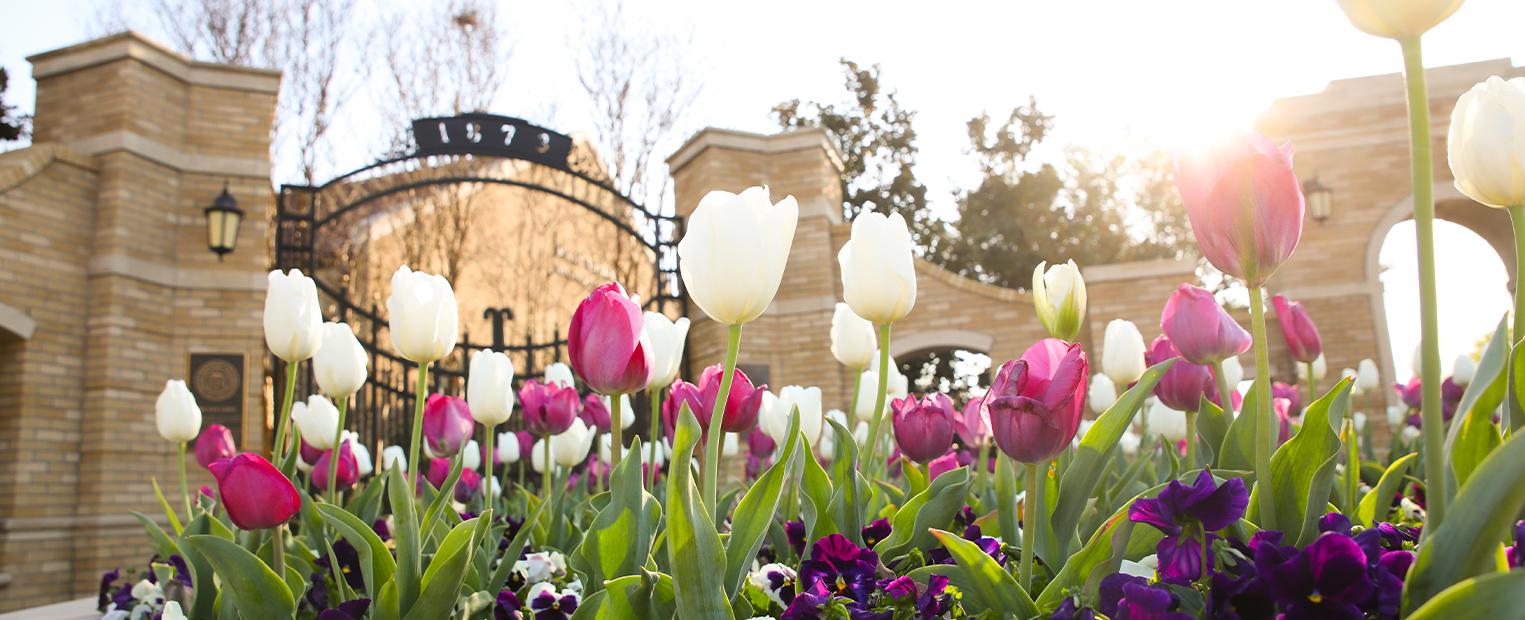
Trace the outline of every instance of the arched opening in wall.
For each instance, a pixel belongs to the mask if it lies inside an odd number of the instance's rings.
[[[1443,373],[1449,375],[1454,358],[1462,354],[1477,354],[1500,320],[1512,307],[1508,262],[1500,254],[1499,241],[1479,234],[1477,223],[1466,221],[1468,215],[1475,219],[1503,214],[1474,204],[1460,205],[1475,212],[1460,211],[1458,215],[1467,225],[1444,219],[1435,220],[1435,242],[1439,339]],[[1421,329],[1418,287],[1418,267],[1414,222],[1407,219],[1392,226],[1383,240],[1379,254],[1380,276],[1394,379],[1404,383],[1413,376]],[[1509,225],[1505,218],[1501,233],[1508,239]],[[1482,228],[1489,237],[1499,234],[1490,227]],[[1448,205],[1441,205],[1440,214],[1446,215]]]
[[[992,359],[987,353],[958,347],[939,347],[922,349],[899,356],[896,361],[901,373],[907,377],[910,391],[915,394],[938,392],[946,393],[959,408],[972,396],[983,394],[988,387],[992,376]]]

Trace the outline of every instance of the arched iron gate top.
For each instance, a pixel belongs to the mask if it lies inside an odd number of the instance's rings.
[[[596,162],[575,159],[571,137],[517,118],[483,113],[469,113],[457,116],[416,119],[412,124],[415,149],[405,155],[383,159],[316,185],[282,185],[277,207],[275,269],[298,269],[313,276],[323,297],[329,302],[328,320],[349,322],[367,353],[371,370],[366,386],[355,396],[353,426],[366,446],[399,443],[409,434],[415,390],[416,365],[392,352],[383,309],[347,298],[344,287],[325,281],[319,269],[325,235],[347,234],[341,230],[360,209],[389,197],[432,186],[475,184],[508,186],[544,194],[585,209],[653,255],[653,294],[643,303],[647,309],[687,314],[678,271],[677,241],[683,234],[683,218],[644,207],[613,187]],[[547,365],[562,361],[566,341],[557,329],[550,338],[513,338],[504,332],[504,322],[513,318],[512,308],[488,308],[483,317],[490,322],[491,338],[477,343],[466,333],[453,353],[430,368],[431,392],[463,393],[470,353],[481,348],[504,352],[514,358],[518,380],[539,376]],[[577,195],[566,188],[486,164],[495,160],[524,162],[578,188],[598,193],[600,201]],[[310,377],[302,377],[299,389],[312,385]]]

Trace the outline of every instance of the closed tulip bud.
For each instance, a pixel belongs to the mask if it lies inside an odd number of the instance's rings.
[[[1463,354],[1458,356],[1455,360],[1450,378],[1456,385],[1464,387],[1470,384],[1474,376],[1476,369],[1476,364],[1470,355]]]
[[[873,324],[855,314],[847,304],[838,301],[835,306],[830,330],[831,352],[838,362],[849,368],[860,369],[868,367],[873,360],[877,351],[877,338]]]
[[[1367,358],[1361,360],[1357,368],[1357,376],[1355,384],[1364,392],[1370,392],[1379,389],[1381,384],[1380,372],[1374,360]]]
[[[457,339],[459,318],[456,297],[448,281],[441,276],[412,271],[405,264],[395,272],[391,281],[391,291],[386,303],[390,317],[389,330],[394,349],[404,358],[420,364],[426,364],[443,358],[454,349]]]
[[[1453,111],[1447,146],[1448,159],[1456,188],[1465,195],[1485,205],[1502,208],[1525,205],[1525,78],[1505,79],[1495,76],[1474,86],[1459,99]]]
[[[970,398],[965,404],[961,414],[960,424],[954,429],[966,447],[977,447],[983,445],[988,439],[990,435],[990,426],[986,411],[981,406],[982,396]]]
[[[498,434],[495,446],[495,462],[499,464],[512,464],[517,462],[521,457],[520,444],[515,433],[511,432],[504,432]]]
[[[462,464],[464,469],[477,469],[481,467],[483,449],[476,440],[470,440],[465,445],[462,452]]]
[[[1322,353],[1311,363],[1313,374],[1312,380],[1316,381],[1322,381],[1327,375],[1327,363]],[[1300,363],[1297,367],[1297,375],[1300,381],[1305,382],[1309,381],[1309,365]]]
[[[440,457],[430,459],[428,468],[425,474],[425,480],[436,489],[440,489],[448,478],[452,466],[451,461],[447,458]]]
[[[1040,463],[1052,459],[1069,446],[1078,430],[1087,389],[1088,367],[1086,356],[1079,345],[1049,338],[1032,345],[1019,359],[1003,363],[982,403],[990,422],[995,443],[1011,458],[1024,463]]]
[[[759,427],[775,442],[781,445],[788,441],[787,435],[791,412],[798,407],[800,421],[799,430],[808,441],[814,442],[818,440],[824,424],[821,388],[812,386],[808,387],[793,385],[781,388],[778,398],[772,405],[759,413]]]
[[[583,398],[578,417],[589,427],[603,433],[608,433],[611,429],[611,416],[608,403],[603,398],[596,394],[589,394]]]
[[[207,467],[213,462],[234,456],[236,451],[233,435],[227,427],[219,424],[210,424],[196,438],[194,449],[196,460],[203,467]]]
[[[1177,348],[1182,357],[1194,364],[1210,365],[1245,352],[1251,347],[1252,339],[1250,333],[1238,324],[1218,303],[1213,294],[1204,289],[1183,283],[1166,303],[1161,316],[1161,327],[1164,333]]]
[[[1193,233],[1203,254],[1214,267],[1245,282],[1250,287],[1261,287],[1291,255],[1300,240],[1305,206],[1304,197],[1292,167],[1292,150],[1290,144],[1278,147],[1257,132],[1223,142],[1208,152],[1177,158],[1175,165],[1175,182],[1184,202]]]
[[[1187,432],[1185,417],[1180,411],[1172,408],[1167,404],[1157,399],[1151,399],[1142,414],[1147,417],[1147,427],[1151,434],[1164,437],[1167,441],[1176,442],[1184,440]]]
[[[675,379],[683,361],[686,338],[690,325],[689,318],[681,317],[674,321],[659,312],[644,312],[643,319],[645,332],[650,344],[653,361],[653,375],[646,388],[659,390],[670,386]]]
[[[335,436],[338,431],[338,411],[330,401],[320,395],[312,395],[305,404],[297,403],[293,405],[291,416],[302,435],[302,439],[318,450],[333,449]]]
[[[683,404],[687,404],[692,415],[696,416],[700,426],[707,435],[712,411],[719,394],[723,370],[719,364],[705,368],[697,385],[678,380],[669,388],[669,399],[663,403],[663,420],[670,434],[676,427],[677,416]],[[767,386],[754,386],[745,373],[738,368],[735,373],[722,417],[722,429],[726,432],[738,433],[749,430],[756,425]]]
[[[1348,18],[1358,29],[1375,36],[1393,39],[1404,39],[1420,36],[1448,18],[1462,6],[1464,0],[1335,0]]]
[[[1097,373],[1091,377],[1087,395],[1087,403],[1090,410],[1098,415],[1103,413],[1115,403],[1118,397],[1116,386],[1104,373]]]
[[[351,488],[357,481],[360,474],[357,460],[350,442],[346,440],[342,442],[338,451],[338,466],[336,478],[336,487],[341,490]],[[335,450],[326,450],[314,465],[311,478],[320,490],[328,490],[329,468],[333,464]]]
[[[1120,319],[1114,319],[1108,323],[1105,331],[1103,345],[1102,370],[1117,386],[1127,386],[1137,382],[1147,368],[1145,357],[1147,351],[1143,337],[1134,323]]]
[[[1237,392],[1240,384],[1244,379],[1244,371],[1240,360],[1236,355],[1223,360],[1221,365],[1228,385],[1231,391]]]
[[[425,444],[431,456],[442,457],[452,456],[462,449],[471,436],[474,429],[473,422],[468,404],[461,398],[439,394],[432,394],[427,397],[424,411],[422,431],[425,439]]]
[[[544,370],[542,382],[546,384],[569,388],[575,388],[575,379],[572,370],[567,364],[557,362],[552,364]]]
[[[1085,316],[1087,299],[1084,281],[1078,268],[1072,259],[1064,263],[1048,267],[1046,262],[1041,262],[1033,271],[1032,296],[1038,318],[1050,335],[1063,340],[1072,341],[1076,339]]]
[[[346,443],[350,445],[355,459],[358,477],[363,477],[371,475],[374,471],[374,467],[370,452],[364,445],[352,440],[346,440]]]
[[[368,356],[348,324],[330,322],[322,325],[322,345],[313,358],[313,373],[321,392],[337,399],[346,399],[364,385],[367,378]]]
[[[1271,299],[1282,334],[1293,359],[1304,364],[1312,362],[1322,354],[1320,334],[1310,316],[1300,302],[1294,302],[1281,295],[1275,295]]]
[[[384,469],[388,469],[399,468],[403,470],[407,470],[407,456],[406,449],[399,445],[388,445],[382,451],[382,461]]]
[[[483,478],[475,469],[469,468],[464,468],[454,490],[454,496],[457,502],[468,503],[475,495],[481,491]]]
[[[311,358],[323,343],[321,310],[314,281],[299,270],[293,269],[286,273],[275,271],[269,273],[263,318],[264,332],[267,346],[275,355],[288,363],[295,363]]]
[[[608,283],[598,287],[580,303],[573,315],[568,333],[568,352],[572,367],[591,390],[603,394],[628,394],[645,388],[652,378],[654,363],[651,345],[645,334],[643,317],[640,308],[617,283]]]
[[[545,447],[546,439],[538,439],[533,443],[532,448],[529,452],[530,464],[532,468],[535,472],[545,472]]]
[[[729,458],[738,456],[740,452],[738,436],[738,433],[726,432],[722,444],[722,456]]]
[[[1209,367],[1192,363],[1182,358],[1167,370],[1156,385],[1154,393],[1165,405],[1178,411],[1195,411],[1199,408],[1201,398],[1215,391],[1214,380]],[[1161,363],[1168,359],[1180,357],[1179,352],[1168,337],[1162,335],[1153,342],[1148,360],[1151,365]]]
[[[235,525],[244,530],[268,529],[285,523],[297,513],[301,505],[301,498],[291,481],[264,458],[254,453],[242,453],[231,458],[213,462],[209,468],[218,484],[222,505]]]
[[[842,279],[844,300],[856,315],[876,325],[890,324],[907,316],[913,308],[917,297],[917,286],[911,237],[903,216],[895,212],[888,216],[872,211],[864,211],[853,220],[851,238],[839,251],[838,258]]]
[[[514,406],[514,366],[512,360],[503,353],[484,349],[472,354],[467,383],[467,401],[470,413],[476,421],[489,427],[504,423],[510,419]]]
[[[798,206],[792,195],[774,204],[766,187],[750,187],[738,195],[722,191],[711,191],[703,197],[687,221],[687,231],[678,245],[680,275],[687,293],[706,315],[723,325],[738,325],[752,321],[763,313],[776,295],[791,249],[798,216]]]
[[[557,465],[566,468],[571,468],[582,462],[588,455],[592,445],[595,431],[584,424],[579,420],[575,420],[565,431],[552,437],[551,449],[553,458]]]
[[[183,380],[168,380],[155,405],[156,427],[161,436],[171,442],[182,443],[196,438],[201,426],[202,415],[193,395],[189,392]]]
[[[520,390],[519,399],[525,418],[526,430],[537,436],[558,434],[566,430],[578,416],[581,401],[574,389],[530,380]]]
[[[947,452],[952,444],[957,420],[951,400],[945,394],[935,393],[918,400],[913,396],[897,399],[892,405],[893,415],[892,426],[896,443],[905,456],[918,463],[925,464]]]

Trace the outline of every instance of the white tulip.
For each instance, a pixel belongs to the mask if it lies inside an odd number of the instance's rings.
[[[355,336],[350,326],[345,323],[328,322],[322,325],[322,345],[313,358],[313,373],[320,388],[324,393],[338,400],[346,399],[363,386],[367,377],[368,358],[366,352]]]
[[[798,217],[798,202],[790,195],[774,205],[766,187],[750,187],[738,195],[722,191],[711,191],[703,197],[687,221],[687,231],[678,245],[680,275],[687,293],[707,316],[722,324],[737,325],[752,321],[764,312],[775,296],[790,253]]]
[[[482,448],[475,439],[468,441],[465,447],[462,456],[462,466],[464,469],[477,470],[481,468],[482,460]]]
[[[1400,434],[1403,440],[1410,443],[1416,440],[1421,434],[1420,429],[1412,426],[1404,426]]]
[[[871,371],[860,372],[859,382],[857,387],[856,406],[853,413],[856,420],[871,421],[875,416],[874,406],[877,398],[878,380],[877,372]],[[887,395],[885,407],[888,411],[891,400]]]
[[[1087,295],[1084,281],[1078,268],[1072,259],[1064,263],[1048,267],[1045,261],[1034,268],[1032,290],[1033,302],[1040,321],[1051,335],[1062,340],[1073,341],[1077,337],[1086,312]]]
[[[1422,368],[1422,344],[1416,344],[1411,355],[1411,375],[1417,377],[1423,375]]]
[[[647,389],[660,389],[668,387],[675,381],[683,359],[686,338],[690,325],[689,318],[681,317],[674,321],[660,313],[648,311],[643,314],[645,332],[651,344],[653,359],[653,374]]]
[[[579,419],[574,419],[573,424],[564,432],[552,437],[551,447],[555,463],[562,467],[570,468],[580,463],[586,458],[590,451],[596,430],[589,428]]]
[[[352,441],[351,446],[352,452],[357,464],[357,471],[360,477],[369,476],[374,470],[374,465],[368,448],[361,443]]]
[[[600,433],[597,439],[599,454],[600,461],[607,464],[612,464],[612,435],[608,433]]]
[[[620,426],[621,429],[627,429],[632,426],[635,420],[634,408],[631,400],[629,394],[622,394],[620,397],[621,401]],[[612,413],[612,398],[604,394],[602,398],[605,408]]]
[[[891,374],[887,386],[887,403],[893,399],[907,396],[909,393],[908,388],[909,384],[908,379],[905,375],[900,372],[898,364],[892,356],[889,360]],[[876,355],[869,367],[870,371],[877,373],[879,369],[879,361]]]
[[[554,385],[562,387],[575,387],[575,381],[573,373],[569,366],[560,362],[552,364],[545,369],[543,376],[542,382],[547,385]]]
[[[542,438],[535,441],[532,447],[530,458],[531,467],[536,472],[545,472],[545,446],[546,440]]]
[[[1118,386],[1125,386],[1136,382],[1146,370],[1145,356],[1146,348],[1143,337],[1137,327],[1132,322],[1120,319],[1114,319],[1108,323],[1104,334],[1102,364],[1102,371]]]
[[[1470,355],[1462,354],[1457,357],[1454,362],[1451,377],[1452,381],[1456,384],[1464,387],[1470,384],[1475,374],[1476,368],[1476,364]]]
[[[1092,377],[1087,393],[1087,405],[1093,413],[1099,414],[1103,413],[1116,402],[1118,396],[1116,387],[1107,375],[1098,373]]]
[[[1311,365],[1313,373],[1313,380],[1318,381],[1322,381],[1327,375],[1327,363],[1323,354],[1320,354]],[[1297,375],[1300,381],[1305,383],[1309,380],[1308,373],[1310,365],[1300,363],[1295,365],[1297,370]]]
[[[1231,356],[1224,359],[1222,363],[1222,367],[1223,373],[1231,390],[1237,392],[1239,384],[1244,380],[1244,369],[1238,356]]]
[[[812,386],[808,387],[793,385],[782,388],[776,401],[766,412],[760,412],[759,425],[780,447],[787,442],[788,427],[792,410],[798,407],[800,420],[799,429],[808,441],[815,442],[820,435],[824,424],[821,388]]]
[[[854,313],[876,325],[890,324],[903,318],[913,310],[917,295],[917,285],[910,234],[903,216],[897,212],[888,216],[872,211],[864,211],[852,221],[851,238],[839,251],[838,258],[842,279],[844,300]]]
[[[420,364],[436,361],[443,358],[453,350],[457,340],[459,318],[456,297],[448,281],[441,276],[411,271],[405,264],[395,272],[391,281],[391,291],[386,303],[390,319],[389,330],[394,349],[403,357]]]
[[[1147,418],[1149,432],[1157,436],[1163,436],[1170,441],[1180,441],[1185,439],[1187,430],[1184,413],[1172,409],[1157,399],[1151,399],[1145,411]]]
[[[728,458],[737,456],[739,453],[739,442],[737,433],[727,432],[724,437],[722,451],[723,456]]]
[[[504,353],[484,349],[474,353],[471,358],[467,383],[467,401],[471,415],[478,422],[490,428],[509,420],[513,412],[515,400],[513,381],[515,370],[512,360]]]
[[[515,463],[521,458],[519,440],[514,432],[502,432],[497,435],[497,442],[495,446],[495,452],[499,461],[505,465]]]
[[[156,427],[161,436],[170,442],[184,442],[194,440],[201,430],[202,414],[194,398],[182,380],[168,380],[156,401],[155,408]]]
[[[1393,39],[1401,39],[1420,36],[1451,16],[1462,4],[1464,0],[1335,0],[1351,22],[1359,29],[1371,35]]]
[[[1406,417],[1408,413],[1408,407],[1399,403],[1398,405],[1392,405],[1388,407],[1386,416],[1389,428],[1395,428],[1404,423]]]
[[[1362,412],[1356,412],[1352,414],[1352,420],[1354,424],[1356,432],[1359,433],[1363,432],[1367,421],[1367,415]]]
[[[406,449],[399,445],[389,445],[382,449],[382,461],[384,469],[400,468],[406,471],[407,467],[407,458]]]
[[[1457,190],[1484,205],[1502,208],[1525,205],[1525,78],[1504,79],[1495,75],[1477,84],[1460,97],[1453,111],[1447,146],[1448,158]]]
[[[264,333],[267,346],[275,355],[288,363],[295,363],[311,358],[323,343],[321,310],[314,281],[299,270],[293,269],[288,273],[273,271],[269,273],[263,318]]]
[[[1379,370],[1374,360],[1367,358],[1361,360],[1357,368],[1357,377],[1356,384],[1361,388],[1363,392],[1370,392],[1380,388],[1381,379]]]
[[[830,331],[831,351],[838,362],[851,369],[862,369],[868,367],[877,353],[877,337],[873,324],[855,314],[847,304],[838,301],[835,305]]]
[[[1142,439],[1138,433],[1128,430],[1122,436],[1119,441],[1119,446],[1124,455],[1131,457],[1136,455],[1140,446]]]
[[[338,411],[330,401],[320,395],[312,395],[305,404],[300,402],[293,404],[291,416],[306,443],[315,448],[322,450],[333,449],[335,436],[338,431]]]

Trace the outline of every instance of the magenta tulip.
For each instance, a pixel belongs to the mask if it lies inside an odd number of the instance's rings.
[[[597,394],[589,394],[583,399],[579,417],[588,427],[596,429],[600,432],[607,433],[611,431],[611,413],[601,396]]]
[[[252,453],[243,453],[230,458],[213,462],[208,467],[218,484],[222,503],[235,525],[244,530],[268,529],[283,524],[297,513],[301,504],[300,496],[291,481],[263,457]]]
[[[468,502],[481,491],[484,480],[480,473],[472,469],[462,469],[460,478],[454,490],[454,494],[457,501],[464,503]]]
[[[1199,408],[1201,398],[1216,392],[1211,367],[1192,363],[1183,358],[1170,367],[1155,386],[1154,395],[1169,408],[1181,411],[1195,411]],[[1158,364],[1168,359],[1182,357],[1169,337],[1162,335],[1154,340],[1146,357],[1148,365]]]
[[[1250,287],[1261,287],[1291,255],[1300,240],[1305,206],[1304,197],[1292,165],[1292,151],[1290,143],[1279,147],[1259,133],[1250,133],[1222,143],[1207,152],[1177,158],[1175,164],[1175,183],[1182,197],[1194,235],[1204,256],[1219,270],[1243,280]]]
[[[527,463],[533,449],[534,444],[536,440],[535,435],[527,431],[519,431],[515,433],[515,438],[519,444],[519,450],[520,460]]]
[[[697,385],[681,380],[675,381],[669,390],[669,398],[663,405],[663,420],[670,435],[676,427],[677,415],[682,405],[686,403],[707,435],[710,416],[719,393],[723,369],[719,364],[705,368]],[[732,382],[722,419],[722,429],[726,432],[744,432],[756,425],[763,395],[768,390],[766,385],[754,387],[751,381],[743,371],[738,368]]]
[[[451,456],[457,453],[471,438],[474,428],[474,420],[471,416],[467,402],[462,398],[438,394],[430,394],[426,401],[423,422],[423,433],[432,456]]]
[[[301,461],[306,464],[310,465],[314,463],[322,456],[323,450],[310,445],[305,439],[301,439],[299,447],[299,456]]]
[[[777,448],[776,442],[766,433],[759,428],[755,428],[747,433],[747,442],[749,454],[762,458],[766,458],[772,455]]]
[[[1251,334],[1237,323],[1219,304],[1213,294],[1204,289],[1183,283],[1166,303],[1161,318],[1161,328],[1185,360],[1198,365],[1211,365],[1247,351],[1252,344]]]
[[[947,452],[951,446],[958,420],[950,399],[942,393],[935,393],[918,400],[912,395],[897,399],[892,404],[892,428],[897,443],[902,453],[916,463],[925,464]]]
[[[199,489],[199,495],[215,501],[217,497],[214,490],[209,485],[202,485]]]
[[[347,489],[355,484],[358,479],[358,466],[349,440],[344,440],[338,452],[338,466],[335,486],[340,489]],[[314,465],[311,477],[320,490],[326,490],[329,478],[329,467],[333,460],[334,450],[329,450],[324,452]]]
[[[1420,409],[1422,404],[1422,390],[1421,377],[1415,376],[1406,384],[1398,383],[1394,383],[1394,388],[1398,394],[1402,402],[1411,409]]]
[[[557,435],[571,427],[579,412],[580,400],[574,388],[542,383],[536,380],[530,380],[525,382],[519,393],[519,401],[524,413],[526,428],[531,434],[538,436]],[[521,455],[528,455],[529,451],[521,451]],[[521,440],[521,448],[525,447]]]
[[[959,457],[959,452],[955,451],[950,451],[932,460],[928,464],[928,481],[936,480],[938,476],[963,466]]]
[[[640,308],[617,283],[610,283],[598,287],[579,304],[572,317],[568,335],[568,352],[572,368],[594,392],[609,395],[629,394],[644,389],[651,379],[654,371],[654,361],[651,345],[644,333],[644,318]]]
[[[194,449],[196,460],[203,467],[209,467],[212,462],[223,459],[233,457],[236,453],[236,448],[231,431],[225,426],[218,424],[212,424],[205,427],[195,440]]]
[[[1300,302],[1293,302],[1281,295],[1275,295],[1271,299],[1284,339],[1293,358],[1300,363],[1312,363],[1322,354],[1320,335],[1310,316]]]
[[[428,467],[425,473],[425,479],[436,489],[441,488],[447,479],[452,466],[449,458],[431,458]]]
[[[982,444],[990,435],[989,423],[981,406],[982,397],[971,397],[965,404],[961,413],[961,418],[955,429],[959,438],[965,446],[976,447]]]
[[[1052,459],[1068,447],[1076,434],[1083,410],[1088,376],[1088,358],[1079,345],[1049,337],[1033,345],[1020,358],[1003,364],[982,402],[996,445],[1011,458],[1024,463],[1041,463]]]

